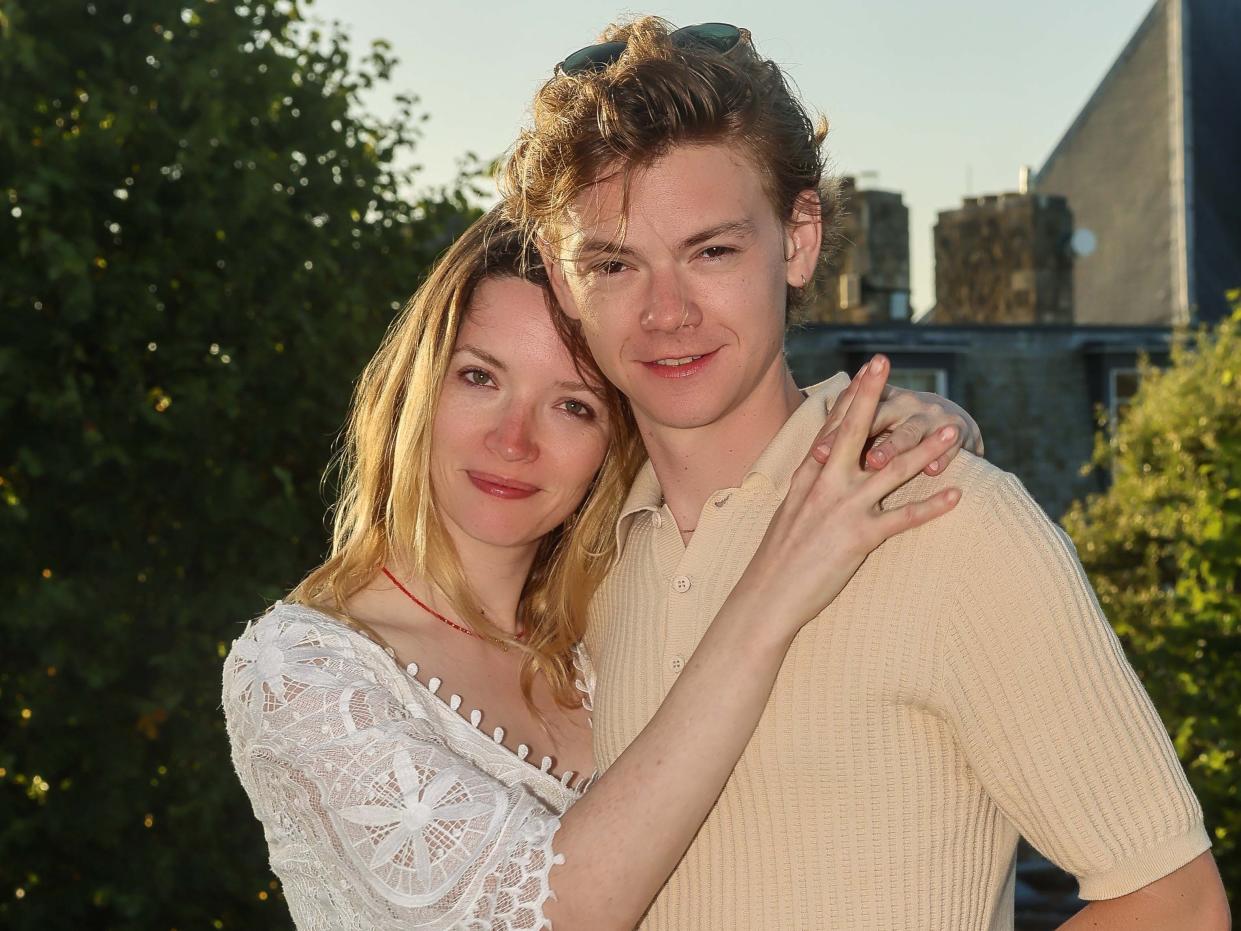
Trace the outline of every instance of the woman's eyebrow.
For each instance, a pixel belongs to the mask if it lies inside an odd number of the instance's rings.
[[[471,344],[463,344],[458,346],[456,351],[470,353],[488,365],[500,371],[508,371],[507,365],[493,355],[478,347]],[[598,395],[601,391],[580,380],[562,380],[555,383],[558,388],[571,391],[583,391]]]
[[[472,354],[487,364],[501,371],[508,371],[506,364],[488,352],[470,344],[463,344],[457,347],[457,352],[467,352]]]

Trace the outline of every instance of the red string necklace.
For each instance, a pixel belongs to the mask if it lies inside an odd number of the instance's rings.
[[[418,598],[397,579],[386,567],[382,567],[383,573],[396,587],[419,607],[428,614],[452,628],[475,638],[482,640],[488,639],[469,628],[455,622],[432,608]],[[524,638],[524,631],[515,635],[519,640]],[[502,648],[507,650],[507,646],[501,644]]]

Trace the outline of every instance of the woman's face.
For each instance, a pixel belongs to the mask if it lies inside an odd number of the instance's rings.
[[[432,481],[437,504],[450,529],[487,544],[501,546],[533,546],[577,508],[601,464],[611,436],[604,402],[582,379],[554,327],[541,287],[513,277],[485,279],[476,289],[460,330],[433,424]]]

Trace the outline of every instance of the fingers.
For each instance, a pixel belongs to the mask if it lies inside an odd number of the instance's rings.
[[[835,435],[862,381],[862,376],[866,367],[864,366],[850,381],[849,385],[839,394],[832,405],[824,424],[812,445],[813,456],[821,464],[826,462],[835,439]]]
[[[823,461],[818,458],[819,452],[818,446],[813,446],[793,473],[785,500],[796,504],[804,501],[815,481],[822,471]]]
[[[924,500],[907,504],[893,510],[884,512],[878,519],[876,528],[884,540],[896,535],[924,524],[945,514],[954,508],[961,498],[961,490],[954,487],[942,491]]]
[[[934,426],[932,419],[922,414],[914,414],[898,424],[887,438],[875,445],[867,454],[866,467],[874,469],[884,468],[896,457],[913,448],[926,437]],[[950,446],[944,454],[928,464],[923,471],[930,476],[940,474],[963,448],[980,457],[983,452],[981,435],[967,424],[957,423],[960,439]]]
[[[890,369],[888,361],[883,355],[876,355],[858,377],[859,387],[838,429],[831,449],[837,454],[831,458],[857,467],[861,461],[862,455]]]
[[[922,415],[913,415],[892,428],[886,438],[879,442],[867,453],[866,466],[876,469],[883,468],[897,456],[914,448],[932,429],[930,422]]]
[[[933,430],[954,424],[960,432],[960,440],[940,457],[928,464],[924,471],[929,475],[940,474],[963,448],[980,457],[984,451],[981,433],[977,424],[963,408],[945,398],[936,395],[899,389],[892,389],[885,393],[872,429],[872,434],[879,434],[886,429],[891,431],[889,436],[879,435],[864,460],[867,469],[883,469],[898,456],[914,447]]]
[[[871,475],[867,480],[869,491],[876,503],[919,473],[934,466],[955,447],[959,446],[959,429],[953,425],[942,428],[919,443],[913,448],[895,457],[889,466]]]

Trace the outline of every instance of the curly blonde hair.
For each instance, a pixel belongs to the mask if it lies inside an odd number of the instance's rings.
[[[674,27],[661,18],[646,15],[631,22],[608,25],[599,42],[624,42],[625,49],[613,64],[572,74],[557,73],[539,89],[534,101],[532,124],[523,130],[499,178],[505,212],[532,240],[551,247],[563,238],[562,227],[574,200],[594,183],[620,175],[627,196],[629,176],[678,145],[722,143],[737,146],[762,173],[765,189],[778,216],[789,221],[806,191],[817,191],[824,229],[820,263],[832,254],[838,244],[840,199],[837,182],[827,175],[823,144],[829,128],[823,116],[813,118],[797,98],[780,66],[758,54],[744,28],[737,46],[724,53],[698,43],[675,43],[669,39]],[[798,307],[810,299],[814,281],[788,290],[789,307]]]

